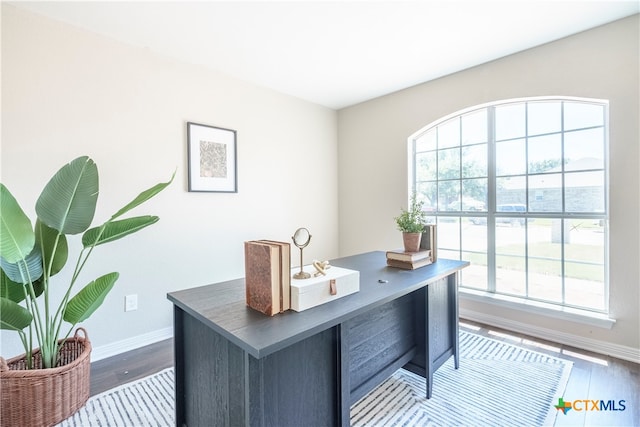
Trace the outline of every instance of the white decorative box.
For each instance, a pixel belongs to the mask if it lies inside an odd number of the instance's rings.
[[[334,300],[359,291],[359,271],[333,266],[326,270],[326,275],[313,276],[316,270],[312,265],[304,266],[304,271],[308,272],[313,275],[307,279],[296,279],[292,277],[291,282],[291,309],[299,312]],[[301,269],[297,267],[291,269],[292,276]]]

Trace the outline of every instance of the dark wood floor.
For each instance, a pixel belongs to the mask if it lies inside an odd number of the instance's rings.
[[[621,409],[619,401],[624,400],[625,409],[616,411],[571,411],[566,415],[558,414],[555,426],[640,426],[640,365],[630,362],[577,349],[567,346],[467,321],[461,321],[461,329],[476,333],[571,361],[573,366],[564,396],[566,400],[615,400],[617,409]],[[173,340],[166,340],[155,344],[92,363],[91,368],[91,394],[93,395],[125,383],[147,376],[164,369],[173,366]]]

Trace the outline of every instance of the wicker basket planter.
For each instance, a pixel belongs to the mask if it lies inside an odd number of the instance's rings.
[[[91,345],[85,330],[79,327],[73,338],[66,339],[60,352],[60,360],[56,368],[44,369],[26,369],[26,355],[18,356],[7,361],[0,357],[0,371],[1,409],[0,420],[1,426],[52,426],[64,420],[73,414],[86,403],[90,393],[90,361]],[[33,355],[35,367],[42,366],[39,348]],[[84,337],[77,336],[79,331],[83,332]]]

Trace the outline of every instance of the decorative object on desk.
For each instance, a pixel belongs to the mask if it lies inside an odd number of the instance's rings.
[[[387,251],[386,254],[387,259],[392,259],[402,261],[406,261],[413,262],[421,260],[426,258],[430,258],[430,250],[426,249],[422,249],[416,252],[408,252],[402,249],[394,249],[396,250]]]
[[[386,251],[387,266],[411,270],[425,266],[432,263],[431,256],[430,257],[431,251],[425,249],[414,252],[408,252],[401,249]]]
[[[434,224],[428,224],[424,226],[422,234],[420,246],[420,250],[429,250],[432,263],[437,261],[437,226]]]
[[[311,277],[310,273],[305,272],[303,266],[304,266],[303,259],[303,249],[309,244],[312,237],[309,232],[306,228],[298,228],[292,237],[292,239],[296,247],[300,248],[300,271],[294,274],[293,278],[300,280],[301,279],[307,279]]]
[[[190,192],[222,192],[237,193],[237,160],[236,131],[234,130],[187,122],[188,151],[188,188]]]
[[[333,266],[329,269],[325,269],[325,275],[316,276],[305,280],[293,278],[291,285],[291,308],[295,311],[299,312],[334,300],[359,291],[359,281],[360,275],[359,271]]]
[[[426,266],[432,264],[431,259],[428,257],[423,259],[415,261],[403,261],[392,259],[387,258],[387,265],[391,267],[399,268],[408,270],[412,270]]]
[[[256,240],[244,242],[245,262],[245,272],[246,304],[253,309],[270,316],[286,311],[290,308],[290,286],[291,282],[290,269],[290,247],[288,243],[269,240]]]
[[[426,219],[426,215],[423,209],[423,202],[418,200],[415,192],[413,192],[408,210],[401,208],[401,214],[397,217],[394,218],[396,222],[398,230],[403,233],[403,240],[405,252],[417,252],[420,247],[420,242]]]
[[[94,217],[99,191],[99,176],[97,166],[89,157],[83,156],[75,159],[58,170],[44,188],[35,205],[37,217],[34,227],[8,189],[0,183],[0,204],[2,208],[0,227],[0,280],[0,328],[17,332],[24,346],[25,354],[12,359],[0,373],[1,405],[0,419],[4,425],[50,425],[58,423],[81,407],[89,396],[89,359],[90,345],[86,337],[67,339],[77,324],[87,319],[99,308],[119,277],[117,272],[108,273],[90,282],[73,296],[72,291],[90,255],[96,247],[127,236],[155,223],[160,218],[148,215],[121,219],[123,215],[156,195],[172,182],[174,176],[166,183],[158,184],[144,191],[99,226],[89,229]],[[63,269],[68,259],[70,245],[66,236],[80,234],[82,246],[71,278],[66,288],[55,290],[55,282],[52,277]],[[34,340],[40,349],[32,350]],[[68,351],[68,346],[77,348]]]
[[[330,268],[332,268],[331,267],[328,260],[322,262],[315,260],[314,259],[313,264],[313,265],[316,270],[315,274],[314,272],[314,277],[316,277],[322,275],[326,275],[326,270]]]

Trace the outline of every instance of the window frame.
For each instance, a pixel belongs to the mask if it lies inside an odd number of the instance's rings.
[[[462,218],[485,217],[487,226],[487,286],[485,292],[492,296],[512,298],[527,304],[534,303],[549,304],[567,309],[579,309],[601,314],[609,314],[609,184],[609,101],[601,99],[561,96],[531,97],[500,100],[478,105],[454,112],[427,125],[412,134],[408,139],[408,186],[411,195],[418,189],[416,159],[416,141],[440,125],[457,118],[461,124],[461,118],[474,112],[487,109],[487,164],[486,177],[487,181],[486,208],[483,212],[464,210],[462,183],[465,178],[462,171],[462,150],[465,146],[462,140],[462,128],[459,133],[461,141],[457,147],[460,151],[460,172],[456,180],[460,183],[459,200],[461,204],[459,210],[449,211],[440,208],[440,195],[436,193],[436,209],[428,215],[435,217],[436,223],[446,218],[460,218],[457,222],[459,230],[457,248],[450,249],[457,252],[460,259],[465,251],[463,245]],[[568,212],[566,203],[567,195],[565,178],[573,172],[565,170],[565,162],[561,162],[561,196],[562,206],[560,211],[546,212],[533,211],[506,213],[497,211],[497,171],[496,148],[496,139],[495,113],[496,107],[512,104],[525,104],[525,127],[529,117],[527,110],[529,104],[541,102],[562,102],[560,109],[560,116],[561,159],[565,159],[565,138],[567,134],[601,126],[590,126],[579,128],[565,129],[564,110],[564,102],[594,104],[603,107],[602,135],[603,153],[603,212]],[[602,222],[604,231],[603,266],[603,309],[589,307],[567,303],[565,296],[567,278],[565,268],[566,264],[564,226],[562,232],[561,254],[559,260],[561,267],[562,297],[560,302],[537,298],[530,296],[527,279],[525,295],[515,295],[496,291],[496,219],[504,217],[518,218],[526,223],[532,218],[560,219],[564,222],[574,219],[588,219]],[[521,175],[525,178],[526,205],[530,204],[530,187],[528,178],[537,174],[530,173],[527,160],[527,170]],[[525,136],[514,139],[524,139],[525,153],[528,152],[529,139],[533,137],[525,128]],[[525,274],[529,274],[529,255],[526,251],[524,256],[526,265]],[[461,279],[460,287],[477,293],[478,288],[467,288]],[[440,181],[436,167],[434,183],[437,188]],[[528,233],[525,228],[524,248],[528,248]],[[440,149],[436,146],[435,152],[438,159]],[[439,249],[444,250],[448,249],[439,245]],[[478,144],[474,142],[468,145]]]

